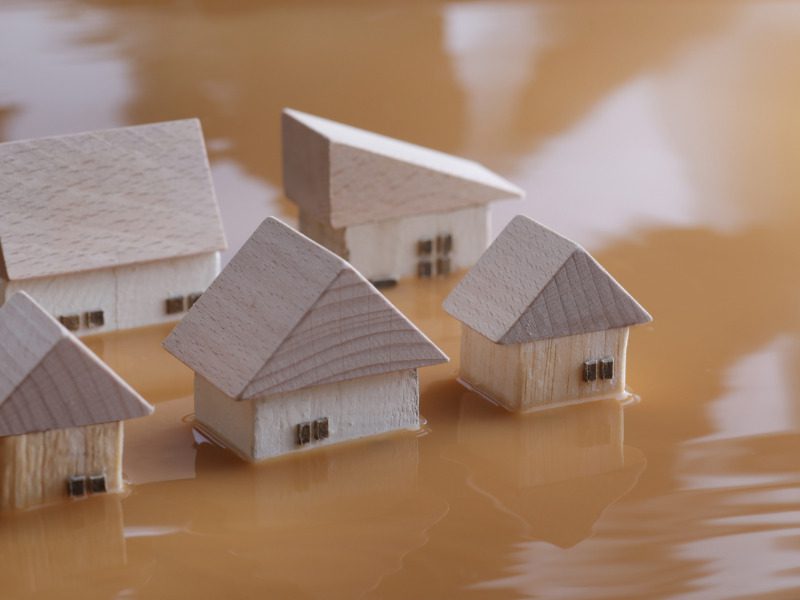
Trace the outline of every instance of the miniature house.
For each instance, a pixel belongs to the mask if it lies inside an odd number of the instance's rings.
[[[154,324],[179,319],[219,272],[219,251],[226,246],[199,121],[183,120],[41,139],[0,144],[0,304],[18,290],[25,290],[72,332],[81,335]]]
[[[149,415],[154,409],[80,342],[25,293],[16,293],[0,309],[0,508],[20,508],[51,502],[68,495],[81,496],[90,493],[121,491],[123,485],[121,468],[123,431],[123,420]]]
[[[195,371],[195,416],[200,430],[248,460],[255,461],[294,451],[400,429],[416,429],[419,424],[417,367],[445,362],[448,358],[347,262],[274,218],[265,220],[165,341],[165,348]]]
[[[300,208],[300,231],[347,260],[371,281],[391,281],[410,276],[428,277],[445,274],[473,265],[489,243],[489,202],[523,197],[520,189],[477,163],[365,131],[286,108],[282,117],[284,194]]]
[[[651,321],[650,315],[580,246],[524,216],[516,216],[444,301],[444,310],[462,322],[460,381],[512,411],[524,411],[624,394],[628,335],[630,326]]]

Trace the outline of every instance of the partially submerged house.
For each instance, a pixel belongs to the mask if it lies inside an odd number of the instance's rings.
[[[122,448],[124,420],[148,415],[154,410],[146,401],[25,293],[16,293],[0,309],[0,508],[21,508],[50,502],[69,496],[82,496],[89,493],[122,491]]]
[[[390,281],[405,277],[442,275],[473,265],[489,243],[489,202],[520,198],[525,194],[519,188],[477,163],[286,108],[282,116],[283,174],[285,195],[300,208],[300,231],[347,260],[371,281]]]
[[[219,252],[226,245],[199,121],[192,119],[0,144],[0,303],[19,290],[25,290],[71,331],[81,335],[154,324],[179,319],[219,273]]]
[[[417,368],[447,361],[446,356],[346,261],[272,217],[264,221],[165,341],[164,347],[195,371],[195,415],[200,429],[247,460],[255,461],[303,449],[401,429],[418,429],[419,423]]]
[[[443,308],[462,323],[460,381],[512,411],[525,411],[623,394],[625,390],[626,356],[629,328],[634,325],[650,322],[652,318],[627,291],[580,246],[521,214],[514,218],[446,299]]]

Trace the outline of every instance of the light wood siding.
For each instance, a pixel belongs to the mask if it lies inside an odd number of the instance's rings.
[[[527,411],[552,405],[613,396],[623,394],[625,387],[625,368],[628,328],[623,328],[544,340],[523,344],[496,344],[467,326],[462,324],[461,378],[468,384],[513,411]],[[605,358],[614,357],[614,379],[584,382],[582,369],[584,361]]]
[[[123,486],[121,469],[123,434],[122,421],[103,424],[33,433],[0,438],[0,509],[17,509],[53,502],[67,497],[67,479],[74,475],[90,475],[105,474],[108,492],[121,491]]]

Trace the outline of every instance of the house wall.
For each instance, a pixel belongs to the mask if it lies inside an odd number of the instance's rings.
[[[453,248],[449,255],[451,272],[474,264],[488,246],[489,240],[489,212],[486,204],[448,212],[426,214],[352,226],[344,229],[335,229],[301,213],[300,226],[302,232],[347,260],[369,280],[391,279],[417,276],[418,263],[417,242],[422,239],[431,239],[442,234],[451,234],[453,238]]]
[[[103,310],[105,325],[101,327],[87,327],[82,317],[77,335],[89,335],[118,329],[144,326],[177,320],[185,313],[166,314],[166,299],[173,296],[185,296],[191,293],[202,292],[207,288],[219,272],[219,256],[217,252],[193,256],[51,277],[7,282],[2,302],[18,291],[25,290],[56,318],[63,315],[82,315],[87,311]]]
[[[200,375],[195,374],[195,418],[203,428],[216,437],[218,442],[230,447],[239,454],[247,458],[252,458],[253,454],[254,424],[255,414],[254,401],[239,401],[229,397]]]
[[[460,378],[469,385],[513,411],[528,411],[555,405],[624,394],[625,384],[625,368],[628,328],[623,328],[520,344],[496,344],[462,323],[462,336]],[[614,379],[583,382],[583,361],[614,357]]]
[[[292,452],[402,429],[415,429],[419,427],[418,381],[415,368],[401,371],[366,377],[242,401],[238,401],[226,396],[201,377],[196,377],[196,398],[195,415],[201,426],[245,457],[256,461]],[[329,438],[298,446],[296,439],[297,424],[327,416],[329,423]]]
[[[120,492],[123,486],[121,466],[123,437],[123,425],[121,421],[84,427],[61,429],[0,438],[0,509],[18,509],[52,502],[68,497],[67,480],[74,475],[92,475],[105,474],[108,492]]]

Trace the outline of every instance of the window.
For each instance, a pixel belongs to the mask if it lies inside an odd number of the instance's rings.
[[[313,436],[315,440],[323,440],[329,438],[329,427],[327,418],[321,418],[315,420],[313,426]]]
[[[175,296],[166,299],[166,314],[170,315],[179,313],[184,312],[185,301],[183,296]]]
[[[86,327],[91,328],[101,327],[105,325],[104,316],[104,310],[92,310],[84,313],[84,320]]]
[[[88,478],[89,482],[89,490],[92,494],[99,493],[103,493],[107,492],[106,476],[103,474],[98,475],[93,475]]]
[[[200,298],[202,294],[200,293],[193,293],[186,296],[186,306],[187,310],[192,308],[192,307]]]
[[[586,382],[591,382],[596,381],[597,377],[597,360],[586,360],[583,365],[583,380]]]
[[[83,476],[71,476],[67,481],[67,488],[69,496],[74,497],[82,497],[86,495],[86,478]]]
[[[304,422],[297,425],[296,438],[297,444],[301,446],[306,445],[311,441],[311,422]]]
[[[58,320],[64,327],[70,331],[77,331],[80,327],[80,316],[76,314],[72,315],[67,315],[59,316]]]
[[[423,278],[428,278],[434,275],[448,275],[451,271],[451,259],[450,255],[453,247],[453,238],[450,233],[437,235],[435,238],[422,239],[417,242],[417,249],[418,265],[417,269],[418,277]]]

